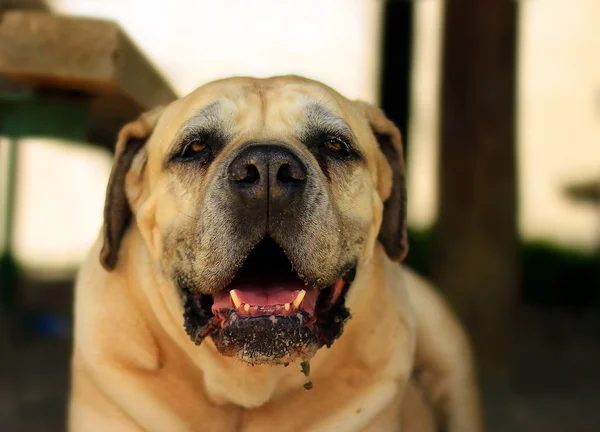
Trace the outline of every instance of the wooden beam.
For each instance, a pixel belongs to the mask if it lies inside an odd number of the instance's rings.
[[[45,0],[2,0],[0,3],[0,11],[13,9],[26,10],[32,10],[45,11],[49,10],[48,6]]]
[[[448,296],[471,335],[485,376],[494,377],[505,372],[510,357],[520,276],[519,270],[515,146],[516,54],[518,1],[483,2],[479,0],[453,0],[445,2],[445,19],[443,36],[440,146],[440,205],[436,236],[435,257],[432,270],[435,280]]]
[[[176,94],[137,48],[114,22],[59,16],[43,12],[11,10],[3,13],[0,20],[0,73],[18,81],[37,87],[79,91],[96,95],[105,95],[128,99],[142,110],[147,110],[157,105],[169,103],[176,98]]]

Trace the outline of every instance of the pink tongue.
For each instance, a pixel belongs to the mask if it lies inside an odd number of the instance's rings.
[[[310,313],[313,313],[315,308],[317,293],[315,289],[307,287],[299,281],[296,283],[274,284],[271,286],[266,286],[247,283],[237,284],[213,295],[214,302],[212,308],[213,313],[220,309],[227,308],[235,308],[231,299],[230,292],[233,288],[238,297],[243,304],[248,304],[252,306],[264,307],[282,305],[293,302],[296,298],[301,290],[305,290],[305,295],[300,307]]]
[[[296,286],[287,286],[283,287],[279,286],[273,287],[267,289],[261,286],[249,284],[242,284],[235,287],[236,292],[242,303],[247,303],[251,305],[266,306],[276,305],[290,303],[295,299],[299,291],[305,288],[300,283]]]
[[[296,283],[274,284],[270,286],[260,285],[248,283],[244,283],[233,285],[222,291],[214,295],[214,299],[213,310],[233,307],[230,297],[230,291],[234,288],[239,298],[242,303],[247,303],[251,305],[262,306],[282,305],[286,303],[291,303],[296,297],[299,291],[307,288],[299,281]]]

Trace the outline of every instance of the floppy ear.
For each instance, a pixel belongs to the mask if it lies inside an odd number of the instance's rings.
[[[115,157],[107,188],[104,212],[104,224],[103,229],[104,241],[100,256],[101,265],[108,271],[114,270],[117,263],[121,241],[131,220],[132,213],[126,192],[125,183],[126,177],[136,156],[144,146],[155,126],[162,111],[161,106],[141,115],[138,119],[124,126],[119,133],[115,149]]]
[[[382,222],[378,238],[390,258],[400,261],[405,257],[408,251],[407,228],[406,191],[404,161],[401,133],[394,123],[388,119],[380,109],[364,102],[359,102],[363,107],[366,116],[383,156],[380,165],[388,164],[387,168],[380,169],[379,189],[384,199],[384,206]],[[387,170],[391,170],[391,184],[385,183],[388,181],[385,175]]]

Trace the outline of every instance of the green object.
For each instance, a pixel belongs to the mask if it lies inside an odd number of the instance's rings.
[[[76,98],[72,100],[61,98],[36,97],[28,93],[23,94],[0,94],[0,136],[12,138],[52,138],[79,141],[84,141],[88,117],[88,108],[87,103],[84,99]]]

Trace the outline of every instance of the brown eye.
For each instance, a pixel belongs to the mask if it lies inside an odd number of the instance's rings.
[[[340,153],[344,151],[345,149],[343,143],[336,139],[328,139],[325,143],[325,144],[329,150],[335,153]]]
[[[172,160],[179,163],[196,162],[204,164],[207,164],[211,162],[213,158],[213,145],[219,146],[219,138],[209,134],[203,134],[195,133],[195,135],[182,140],[181,146],[176,154],[173,155]]]
[[[198,153],[204,150],[207,146],[207,144],[203,142],[199,141],[195,141],[188,145],[188,151],[191,153]]]

